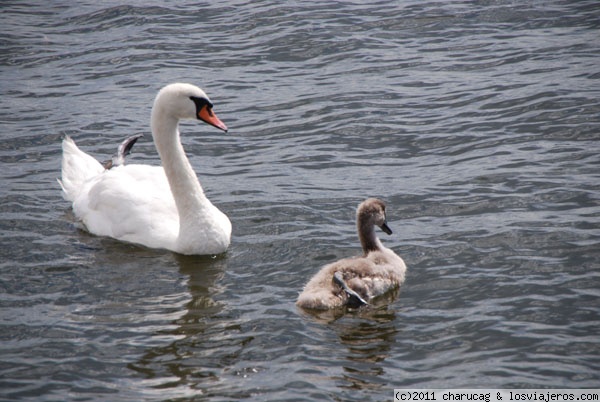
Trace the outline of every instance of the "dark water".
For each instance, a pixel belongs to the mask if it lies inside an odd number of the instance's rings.
[[[310,400],[390,401],[393,388],[496,387],[600,387],[600,7],[596,1],[498,1],[467,2],[423,1],[383,2],[209,2],[167,5],[162,2],[3,2],[1,7],[0,218],[0,395],[2,400]],[[182,125],[185,147],[209,197],[230,217],[234,228],[231,248],[223,258],[185,257],[94,237],[79,229],[55,179],[60,175],[60,137],[70,134],[82,148],[102,160],[110,156],[125,136],[144,132],[129,162],[158,164],[149,133],[150,108],[157,89],[173,81],[192,82],[205,88],[230,131],[227,136],[193,122]],[[382,239],[408,262],[408,277],[397,300],[341,317],[306,315],[293,306],[303,283],[323,264],[359,252],[353,222],[355,205],[370,195],[385,199],[393,235]]]

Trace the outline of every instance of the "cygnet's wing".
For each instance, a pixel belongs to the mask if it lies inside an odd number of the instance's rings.
[[[364,305],[368,305],[368,302],[363,299],[360,295],[349,287],[345,281],[341,272],[336,271],[333,276],[333,282],[339,286],[345,291],[348,296],[347,306],[351,308],[357,308]]]
[[[143,137],[143,134],[137,134],[126,139],[119,145],[118,149],[117,154],[113,156],[111,160],[105,161],[102,164],[107,170],[113,167],[123,165],[125,164],[125,157],[130,154],[133,146],[139,138]]]

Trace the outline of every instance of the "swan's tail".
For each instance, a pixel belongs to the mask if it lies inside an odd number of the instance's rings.
[[[62,177],[58,181],[61,186],[63,197],[68,201],[74,201],[86,181],[92,177],[104,172],[104,168],[96,159],[80,150],[69,136],[65,136],[62,145],[63,152],[62,165]]]

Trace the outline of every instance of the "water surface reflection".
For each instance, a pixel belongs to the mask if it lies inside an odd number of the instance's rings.
[[[233,354],[243,341],[228,339],[226,333],[239,332],[240,327],[234,323],[225,323],[216,317],[225,309],[224,303],[215,300],[215,295],[221,294],[222,288],[216,283],[222,278],[227,266],[227,256],[210,257],[204,256],[185,256],[173,254],[182,275],[188,278],[187,283],[190,299],[185,305],[181,316],[171,322],[169,329],[159,329],[155,335],[159,337],[167,335],[175,339],[166,345],[149,348],[136,363],[129,364],[130,368],[142,374],[147,378],[165,377],[169,380],[156,386],[163,387],[174,387],[190,383],[195,383],[200,379],[218,379],[221,371],[228,364],[221,353],[213,353],[217,350],[226,353]]]

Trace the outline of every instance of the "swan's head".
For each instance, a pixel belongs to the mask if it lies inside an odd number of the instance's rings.
[[[209,98],[202,89],[190,84],[180,83],[176,83],[168,85],[161,89],[156,97],[153,108],[155,112],[178,119],[195,119],[200,120],[215,127],[227,132],[227,127],[216,115],[213,110],[213,105]]]
[[[372,227],[376,225],[382,229],[386,234],[391,235],[392,231],[387,224],[385,208],[386,208],[384,202],[375,198],[369,198],[361,203],[358,207],[357,212],[357,223],[359,227]]]

